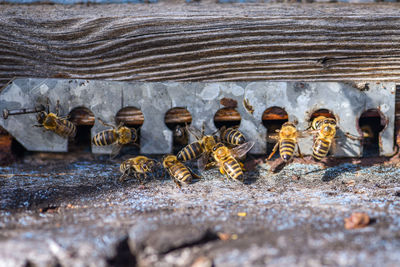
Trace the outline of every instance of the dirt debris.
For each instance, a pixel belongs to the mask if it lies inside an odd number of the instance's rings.
[[[365,213],[354,212],[350,217],[344,219],[345,224],[344,225],[347,230],[363,228],[369,225],[370,224],[370,220],[369,216]]]

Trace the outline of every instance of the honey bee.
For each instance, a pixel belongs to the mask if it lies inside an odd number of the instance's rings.
[[[188,141],[188,133],[187,128],[179,125],[176,125],[175,129],[173,131],[174,144],[178,145],[182,147],[182,146],[187,145]]]
[[[95,135],[92,139],[92,144],[99,146],[104,146],[113,145],[113,149],[111,155],[114,158],[119,152],[122,146],[129,143],[135,143],[137,139],[137,131],[133,128],[129,128],[125,126],[121,123],[116,127],[114,125],[108,124],[104,122],[98,117],[99,122],[105,126],[113,128],[111,129],[103,130]]]
[[[169,174],[179,188],[180,188],[182,183],[186,183],[187,184],[191,182],[193,177],[196,178],[201,178],[201,177],[192,172],[189,168],[179,161],[177,157],[173,155],[165,155],[162,160],[162,163],[164,168]]]
[[[197,140],[194,142],[184,147],[177,155],[177,159],[184,162],[195,159],[201,156],[208,159],[209,156],[214,145],[218,142],[218,138],[215,134],[211,135],[204,135],[204,124],[202,131],[199,130],[193,127],[187,127],[187,131],[194,135]]]
[[[56,113],[51,113],[49,110],[49,102],[47,100],[46,111],[39,111],[36,118],[39,125],[33,125],[36,127],[44,127],[45,130],[51,131],[62,137],[66,138],[71,137],[71,138],[75,137],[76,133],[76,128],[75,124],[69,121],[67,116],[63,117],[59,117],[59,101],[57,101],[56,109]]]
[[[243,105],[248,113],[252,115],[254,114],[254,110],[253,106],[252,106],[247,98],[244,98],[243,101]]]
[[[220,137],[222,142],[227,144],[236,146],[242,144],[246,142],[246,139],[244,135],[237,129],[239,127],[234,127],[226,128],[224,125],[220,130]]]
[[[139,180],[142,185],[143,181],[143,180],[147,179],[147,174],[149,173],[153,173],[155,168],[157,164],[155,160],[147,158],[148,157],[142,156],[137,156],[126,160],[120,164],[120,171],[122,174],[120,178],[119,177],[119,181],[124,181],[129,175],[133,174],[134,177]]]
[[[300,135],[296,128],[295,124],[292,122],[285,122],[282,126],[280,130],[276,130],[279,134],[279,140],[274,147],[272,152],[266,160],[270,160],[275,153],[279,147],[280,156],[284,162],[288,162],[292,160],[294,155],[294,151],[297,145],[298,152],[300,157],[302,157],[299,146],[298,147],[297,139]]]
[[[254,142],[247,142],[231,149],[221,143],[217,143],[212,149],[212,156],[215,161],[210,164],[217,165],[219,168],[221,173],[227,175],[227,177],[233,179],[233,180],[244,181],[243,165],[238,159],[246,155],[247,152],[254,146]]]
[[[316,137],[313,143],[313,153],[312,155],[315,160],[319,161],[323,159],[328,153],[330,149],[336,135],[336,130],[337,126],[335,118],[328,118],[324,116],[317,116],[312,122],[311,126],[313,130],[316,134]]]
[[[360,127],[362,133],[362,137],[365,139],[371,139],[375,138],[375,135],[370,125],[364,125]]]

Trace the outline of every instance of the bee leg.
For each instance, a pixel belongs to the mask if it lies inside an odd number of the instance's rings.
[[[345,132],[344,135],[349,138],[353,140],[362,140],[364,139],[361,135],[360,137],[353,135],[348,132]]]
[[[135,146],[135,147],[140,148],[140,145],[134,142],[129,143]]]
[[[48,97],[47,96],[46,109],[46,113],[49,114],[50,112],[50,101]]]
[[[141,174],[136,172],[135,173],[135,177],[138,181],[139,179],[140,184],[143,185],[143,179],[141,178],[143,178]]]
[[[131,176],[131,170],[130,168],[126,170],[121,176],[118,181],[122,183],[122,181],[123,183],[130,174]]]
[[[179,189],[181,189],[181,184],[180,183],[177,179],[173,178],[173,180]]]
[[[271,159],[272,157],[276,152],[279,146],[279,142],[277,142],[274,147],[273,150],[267,159],[267,161]]]
[[[188,167],[187,168],[191,174],[193,178],[198,179],[202,178],[202,176],[200,176],[195,173]]]
[[[225,173],[224,169],[221,167],[220,168],[220,173],[224,175]]]
[[[241,166],[242,171],[246,171],[245,167],[244,169],[244,164],[242,162],[238,161],[240,168]]]
[[[59,114],[60,106],[60,102],[61,101],[57,100],[56,107],[56,115],[58,118]]]
[[[144,184],[144,181],[148,180],[147,179],[147,174],[145,173],[140,174],[141,178],[142,176],[141,183],[142,184]]]
[[[212,168],[216,166],[218,164],[215,162],[209,162],[211,163],[207,163],[205,166],[205,168],[206,170]]]
[[[300,148],[298,144],[297,145],[298,156],[303,159],[303,156],[300,150]]]
[[[32,125],[32,127],[45,127],[42,125]]]
[[[111,128],[116,129],[116,127],[115,126],[104,122],[102,119],[98,118],[96,119],[104,126],[109,127],[113,127]]]
[[[59,117],[61,119],[69,120],[71,117],[70,115],[68,115]]]
[[[204,136],[205,132],[205,122],[203,122],[202,126],[201,135]]]
[[[125,172],[124,174],[122,174],[118,180],[120,183],[124,182],[127,176]]]

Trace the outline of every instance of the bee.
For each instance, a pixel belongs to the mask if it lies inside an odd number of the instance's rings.
[[[328,153],[330,149],[336,135],[336,131],[337,127],[336,120],[333,118],[328,118],[324,116],[317,116],[312,122],[311,126],[313,130],[316,134],[316,137],[313,143],[313,153],[312,155],[315,160],[319,161],[325,157]]]
[[[122,174],[120,178],[119,179],[121,182],[125,180],[129,175],[133,174],[134,177],[139,180],[142,185],[143,181],[143,180],[147,179],[147,174],[149,173],[153,173],[157,164],[155,160],[147,158],[148,157],[142,156],[137,156],[126,160],[120,164],[120,171]]]
[[[254,111],[254,110],[253,106],[252,106],[247,98],[244,98],[243,101],[243,105],[248,113],[252,115],[253,115]]]
[[[169,174],[179,188],[180,188],[182,183],[186,183],[187,184],[191,182],[193,177],[196,178],[201,178],[201,177],[192,172],[189,168],[179,161],[177,157],[173,155],[165,155],[162,160],[162,164],[164,168]]]
[[[51,113],[49,110],[49,102],[47,100],[46,111],[41,111],[37,114],[36,118],[39,125],[33,125],[36,127],[44,127],[45,130],[51,131],[62,137],[66,138],[71,137],[71,138],[75,137],[77,130],[75,124],[69,121],[67,116],[63,117],[59,117],[59,101],[57,101],[56,109],[56,113]]]
[[[181,125],[176,125],[175,130],[174,128],[173,133],[174,143],[181,146],[187,144],[188,142],[188,135],[187,128],[185,127],[179,126]]]
[[[246,139],[244,135],[236,128],[238,128],[237,126],[235,127],[226,128],[224,125],[219,131],[220,133],[220,137],[222,142],[227,144],[236,146],[242,144],[246,142]]]
[[[375,137],[375,135],[370,125],[364,125],[360,127],[362,133],[362,137],[365,139],[374,139]]]
[[[207,159],[211,153],[213,146],[219,141],[218,136],[214,134],[210,135],[204,135],[204,124],[201,131],[193,127],[187,127],[187,131],[194,135],[197,140],[194,142],[184,147],[177,155],[177,160],[184,162],[195,159],[201,156]]]
[[[95,135],[92,139],[92,144],[99,146],[104,146],[113,145],[113,150],[110,156],[114,157],[118,154],[122,146],[131,143],[135,143],[138,137],[137,132],[134,128],[129,128],[125,126],[121,123],[116,127],[114,125],[108,124],[104,122],[99,118],[98,119],[100,123],[107,127],[112,127],[112,129],[103,130]]]
[[[254,142],[247,142],[231,149],[221,143],[217,143],[212,149],[212,156],[214,160],[213,165],[219,166],[220,172],[227,175],[227,177],[233,179],[233,180],[244,181],[243,164],[237,159],[242,157],[254,146]]]
[[[295,124],[292,122],[285,122],[282,126],[280,130],[276,130],[279,134],[279,140],[274,147],[273,150],[267,159],[268,160],[270,160],[275,153],[279,147],[280,156],[284,162],[288,162],[292,160],[294,155],[294,153],[296,146],[300,157],[302,157],[299,146],[298,147],[297,138],[299,137],[299,133],[296,128]]]

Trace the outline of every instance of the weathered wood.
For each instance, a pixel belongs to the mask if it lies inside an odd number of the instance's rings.
[[[185,81],[280,80],[330,81],[353,80],[373,80],[400,81],[400,6],[393,4],[261,4],[218,4],[207,2],[189,4],[160,2],[156,4],[112,5],[0,5],[0,84],[3,85],[13,77],[54,77],[120,80],[164,81],[168,80]]]

